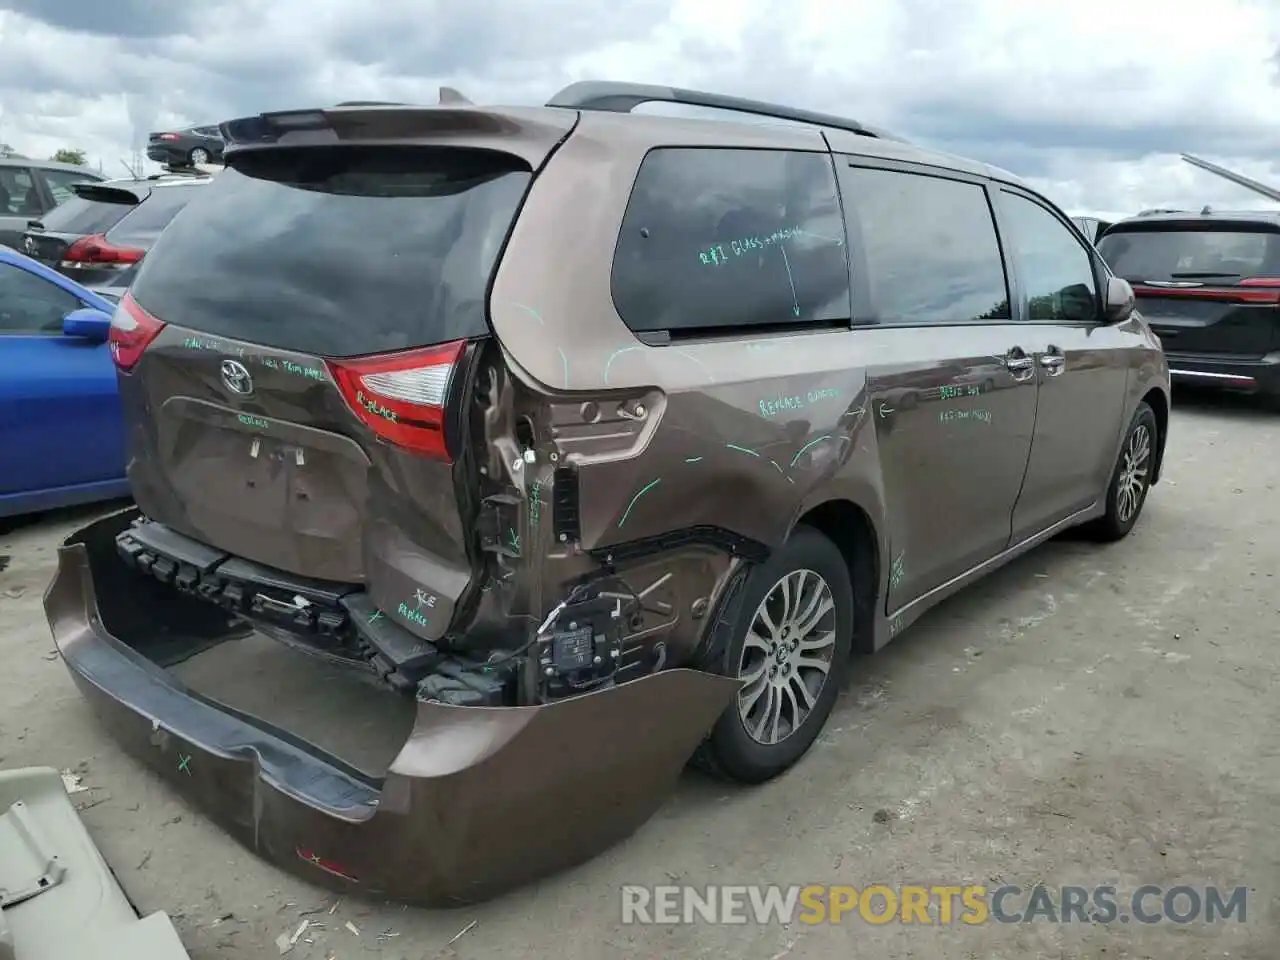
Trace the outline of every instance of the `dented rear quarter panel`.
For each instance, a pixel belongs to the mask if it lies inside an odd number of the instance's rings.
[[[864,351],[871,341],[851,330],[816,330],[647,346],[619,318],[610,291],[611,267],[619,229],[642,160],[654,146],[755,147],[829,153],[821,132],[809,128],[731,126],[723,134],[714,123],[661,119],[661,135],[642,117],[586,113],[531,188],[495,278],[490,306],[493,327],[512,370],[543,395],[558,447],[569,463],[579,466],[583,549],[593,550],[699,525],[714,525],[769,546],[779,545],[802,510],[831,498],[852,499],[880,526],[879,483],[864,395],[869,360]],[[572,230],[563,229],[566,208],[574,211]],[[634,417],[636,403],[645,407],[642,422]]]

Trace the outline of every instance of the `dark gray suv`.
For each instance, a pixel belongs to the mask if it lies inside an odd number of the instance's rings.
[[[938,601],[1054,535],[1079,524],[1112,541],[1130,532],[1160,469],[1169,418],[1169,369],[1124,280],[1115,278],[1061,210],[1006,172],[914,146],[850,120],[682,90],[594,82],[570,87],[544,108],[363,105],[263,115],[224,124],[227,166],[158,238],[116,314],[111,338],[131,440],[128,471],[138,508],[86,527],[66,544],[46,608],[71,673],[126,745],[262,854],[340,888],[431,903],[474,899],[593,854],[647,819],[693,753],[706,768],[748,783],[778,775],[807,751],[828,717],[853,654],[879,649]],[[413,730],[384,775],[372,775],[281,728],[188,688],[163,666],[251,630],[368,677],[416,698]],[[765,125],[633,115],[645,100],[725,108],[791,122]]]

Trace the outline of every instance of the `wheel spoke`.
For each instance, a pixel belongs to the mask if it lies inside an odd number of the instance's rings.
[[[797,625],[797,630],[802,637],[806,636],[813,631],[825,616],[834,608],[834,604],[825,588],[822,592],[822,598],[816,609],[802,622]]]
[[[789,680],[789,685],[798,688],[804,700],[804,706],[807,711],[812,710],[816,704],[816,698],[809,689],[808,686],[799,675],[795,675]]]
[[[835,641],[835,631],[828,631],[811,636],[808,636],[801,640],[799,645],[798,650],[802,652],[810,652],[820,650],[833,645]]]
[[[781,690],[775,688],[770,703],[770,721],[767,734],[767,743],[779,743],[780,723],[782,715],[783,700]]]
[[[807,601],[801,610],[800,600],[803,600],[803,593],[797,596],[797,611],[795,619],[797,626],[807,621],[816,606],[821,600],[825,593],[823,581],[819,578],[815,583]]]
[[[792,576],[788,576],[781,581],[780,588],[781,604],[782,608],[780,613],[778,622],[779,626],[784,628],[790,624],[793,613],[793,605],[791,593],[792,587]]]
[[[830,663],[826,660],[814,657],[798,657],[793,661],[797,670],[804,669],[812,669],[817,670],[826,675],[830,668]]]
[[[772,715],[776,710],[777,692],[775,687],[771,684],[766,684],[764,688],[764,697],[759,712],[759,719],[752,734],[754,738],[762,742],[769,742],[763,739]]]
[[[759,701],[762,694],[771,689],[771,685],[766,678],[762,668],[760,676],[752,681],[752,685],[758,682],[754,689],[745,686],[739,695],[740,714],[743,718],[747,717]]]
[[[808,711],[803,711],[797,699],[792,684],[788,683],[782,687],[782,692],[789,703],[790,711],[790,721],[788,730],[788,734],[792,733],[800,727],[804,717]]]
[[[739,678],[744,684],[743,688],[744,690],[751,685],[764,676],[769,662],[769,658],[764,657],[759,660],[758,665],[753,668],[748,672],[744,673],[740,673]]]
[[[767,655],[770,651],[770,645],[768,641],[761,637],[753,630],[749,630],[744,641],[744,650],[751,649],[759,650],[763,652]]]
[[[770,635],[771,639],[776,640],[779,633],[778,627],[770,616],[768,609],[768,597],[763,601],[756,613],[755,621],[763,624]]]

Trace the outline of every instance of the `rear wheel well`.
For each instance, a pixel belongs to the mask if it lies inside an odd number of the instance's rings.
[[[874,627],[879,579],[879,549],[875,529],[865,511],[848,500],[832,500],[815,507],[800,517],[798,523],[814,528],[823,534],[839,548],[850,571],[855,606],[853,652],[864,654],[874,652]]]
[[[1166,443],[1169,418],[1169,401],[1163,392],[1157,388],[1153,388],[1146,393],[1142,399],[1152,410],[1155,416],[1158,432],[1156,456],[1152,480],[1153,484],[1158,482],[1161,472]]]

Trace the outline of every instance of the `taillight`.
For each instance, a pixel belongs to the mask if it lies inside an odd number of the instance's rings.
[[[175,141],[181,138],[179,135],[174,133],[161,133],[157,139],[165,141]]]
[[[61,266],[71,268],[104,267],[125,268],[142,260],[146,250],[118,246],[108,241],[104,235],[98,234],[79,238],[66,249],[61,258]]]
[[[370,357],[325,361],[344,398],[357,417],[380,438],[401,447],[447,462],[453,462],[445,434],[446,403],[453,372],[465,346],[464,340],[432,347]]]
[[[1140,284],[1133,284],[1135,295],[1142,298],[1160,298],[1210,301],[1228,303],[1273,305],[1280,303],[1280,278],[1245,278],[1233,286],[1184,288],[1166,287],[1156,287]]]
[[[130,293],[126,292],[119,302],[113,314],[109,335],[109,350],[118,369],[128,372],[136,365],[146,348],[166,325],[138,305]]]

